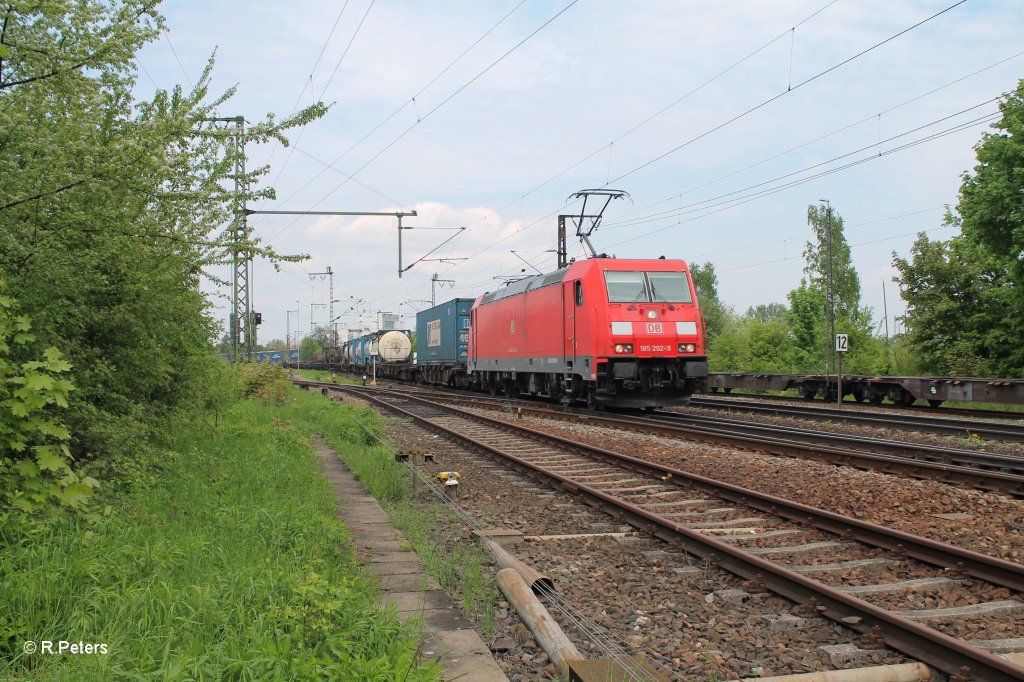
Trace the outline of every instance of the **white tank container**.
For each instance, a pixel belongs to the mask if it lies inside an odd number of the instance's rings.
[[[405,362],[410,359],[412,352],[411,340],[405,331],[386,331],[372,341],[371,350],[376,352],[378,356],[378,362]]]

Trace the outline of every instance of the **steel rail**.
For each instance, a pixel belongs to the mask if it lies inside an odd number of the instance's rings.
[[[825,444],[865,446],[874,451],[910,459],[919,459],[925,461],[938,461],[965,466],[1015,470],[1024,474],[1024,457],[1016,455],[996,454],[963,449],[884,439],[872,437],[815,430],[791,426],[773,425],[747,421],[667,411],[657,411],[646,415],[643,419],[653,421],[664,421],[698,426],[715,425],[732,430],[737,429],[750,433],[762,433],[805,442],[815,445]]]
[[[529,405],[520,405],[515,407],[524,414],[564,421],[580,421],[606,427],[655,434],[677,439],[684,437],[729,447],[739,446],[772,454],[819,461],[891,474],[997,491],[1024,497],[1024,476],[955,464],[949,464],[897,455],[872,453],[859,450],[812,443],[771,436],[742,434],[738,430],[743,422],[729,428],[703,426],[698,417],[690,417],[696,423],[682,424],[664,424],[648,418],[632,419],[623,416],[611,417],[583,411],[551,409]],[[953,450],[961,458],[984,463],[988,467],[1024,466],[1024,458],[1008,458],[1004,456]],[[500,401],[483,397],[469,398],[444,394],[442,400],[481,406],[494,405]]]
[[[762,403],[705,396],[691,398],[690,406],[711,409],[737,411],[816,420],[826,420],[886,428],[895,428],[954,436],[975,435],[983,439],[1013,442],[1024,442],[1024,424],[1007,423],[954,419],[933,415],[887,414],[862,410],[837,409],[812,405],[798,405]]]
[[[685,527],[666,518],[451,429],[383,399],[379,392],[339,387],[370,402],[401,413],[425,425],[488,452],[553,481],[571,493],[584,495],[635,526],[668,540],[681,542],[689,549],[729,571],[760,584],[797,603],[806,605],[820,614],[873,637],[906,654],[923,661],[951,675],[968,675],[977,680],[1007,681],[1024,679],[1024,669],[988,652],[876,606],[769,561]],[[977,577],[1020,591],[1024,586],[1024,566],[786,500],[600,448],[582,445],[559,437],[412,396],[402,395],[400,399],[450,411],[454,415],[580,452],[638,471],[666,474],[715,491],[719,495],[780,516],[793,519],[929,562],[960,569]]]
[[[1024,458],[1011,456],[921,445],[787,427],[782,427],[669,412],[657,414],[661,419],[684,423],[664,424],[650,417],[606,416],[572,408],[554,409],[525,404],[516,407],[524,414],[565,421],[583,420],[596,425],[642,432],[674,438],[686,437],[728,447],[743,447],[783,456],[805,459],[956,485],[963,485],[1024,497]],[[477,396],[471,399],[461,393],[451,394],[442,391],[443,399],[451,402],[466,403],[479,407],[509,404],[509,400]],[[887,449],[886,454],[824,444],[830,441],[844,445],[869,444],[878,449]],[[297,384],[334,385],[296,379]],[[719,427],[707,424],[708,420],[717,420]],[[1009,473],[1005,470],[1016,470],[1022,473]]]

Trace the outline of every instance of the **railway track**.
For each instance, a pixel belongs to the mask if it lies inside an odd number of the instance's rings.
[[[1014,646],[998,624],[1012,621],[1024,631],[1024,566],[703,477],[627,455],[587,446],[404,393],[334,386],[488,453],[538,479],[574,494],[643,530],[671,543],[802,606],[802,612],[825,616],[960,679],[991,680],[1024,680],[1024,670],[990,652]],[[921,595],[956,589],[956,608],[916,609]]]
[[[788,404],[703,396],[691,399],[691,406],[721,410],[728,410],[814,420],[823,420],[858,425],[923,432],[962,437],[976,436],[983,439],[1013,442],[1024,442],[1024,423],[1018,414],[1015,421],[1000,422],[980,421],[985,412],[975,412],[970,416],[978,418],[970,421],[939,416],[933,408],[922,408],[918,414],[896,413],[890,414],[856,408],[848,409],[846,405],[841,409],[812,405],[792,405]]]
[[[506,399],[475,396],[471,399],[460,392],[439,392],[432,390],[415,388],[406,390],[419,391],[447,402],[480,408],[522,410],[523,414],[549,419],[574,422],[582,421],[599,426],[648,433],[671,438],[695,440],[733,447],[740,447],[788,457],[804,458],[863,469],[996,491],[1024,497],[1024,458],[959,449],[947,448],[780,426],[770,426],[738,420],[730,420],[666,411],[642,414],[598,414],[585,410],[548,407],[529,402],[514,402]]]
[[[957,416],[985,420],[999,419],[1016,420],[1024,420],[1024,412],[992,409],[975,409],[951,407],[944,405],[938,408],[926,405],[915,405],[899,406],[887,403],[880,405],[868,403],[859,403],[847,400],[843,402],[844,409],[867,412],[880,409],[914,413],[930,414],[938,416]],[[821,400],[805,400],[797,396],[767,394],[739,393],[733,391],[709,391],[700,394],[699,398],[719,398],[723,401],[758,401],[763,403],[784,402],[813,406],[827,406],[835,403]]]

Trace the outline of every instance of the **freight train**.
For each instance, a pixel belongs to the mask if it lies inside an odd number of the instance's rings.
[[[695,391],[706,389],[708,372],[702,316],[686,262],[668,259],[645,260],[596,257],[573,262],[551,273],[525,278],[473,299],[455,299],[417,314],[418,358],[410,362],[411,345],[399,344],[393,353],[388,340],[409,339],[409,332],[381,332],[351,340],[326,354],[319,367],[354,372],[512,396],[534,395],[566,403],[582,401],[594,410],[605,406],[643,408],[687,404]]]

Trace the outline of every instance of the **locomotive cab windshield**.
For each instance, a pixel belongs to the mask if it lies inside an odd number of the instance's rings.
[[[685,272],[604,271],[609,303],[636,303],[645,302],[692,303],[692,298]]]

